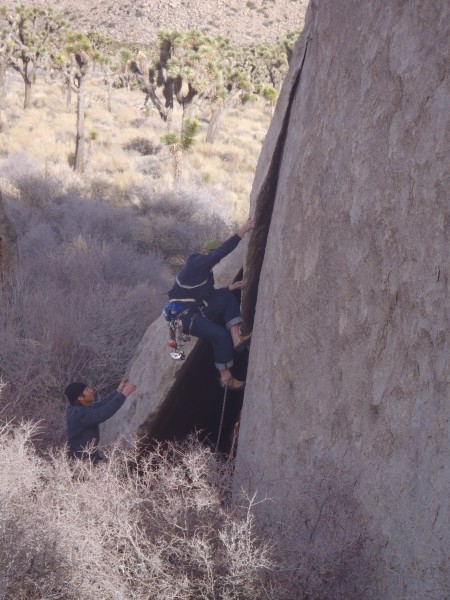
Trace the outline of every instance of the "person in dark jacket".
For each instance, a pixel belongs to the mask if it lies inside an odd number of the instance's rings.
[[[68,443],[68,457],[86,460],[90,460],[95,463],[104,460],[98,449],[99,439],[99,424],[105,421],[115,414],[124,403],[126,399],[137,387],[126,379],[122,379],[117,391],[112,392],[94,403],[94,391],[86,383],[72,382],[65,388],[65,394],[70,404],[66,412],[66,420]]]
[[[242,336],[239,325],[243,322],[239,304],[232,291],[245,287],[245,281],[236,282],[225,288],[215,289],[212,268],[235,249],[243,237],[254,228],[255,223],[253,219],[248,219],[235,234],[224,242],[212,241],[205,244],[202,251],[191,254],[176,277],[174,285],[168,293],[170,305],[175,307],[174,314],[179,314],[183,324],[184,333],[212,342],[215,358],[215,364],[220,373],[220,383],[232,391],[242,389],[246,383],[233,378],[230,369],[233,364],[233,351],[238,351],[247,345],[250,335]],[[218,318],[223,320],[225,327],[215,322]]]

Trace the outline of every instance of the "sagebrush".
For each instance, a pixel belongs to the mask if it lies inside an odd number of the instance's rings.
[[[230,508],[225,502],[231,470],[211,452],[192,439],[181,446],[160,447],[138,462],[134,450],[125,453],[115,448],[106,463],[94,468],[89,462],[70,463],[61,452],[45,459],[38,456],[32,443],[33,428],[30,424],[14,428],[5,424],[0,430],[0,527],[2,542],[0,549],[0,597],[6,600],[56,598],[60,600],[124,599],[160,600],[210,598],[233,600],[276,598],[270,583],[270,571],[274,567],[268,547],[255,533],[251,503],[244,509]]]
[[[193,196],[172,191],[157,197],[144,188],[136,191],[140,202],[129,206],[97,195],[91,190],[70,185],[55,174],[44,174],[27,156],[22,156],[21,165],[17,157],[0,164],[0,176],[7,178],[9,188],[4,195],[7,210],[18,236],[20,268],[0,289],[0,374],[8,385],[0,405],[8,418],[23,417],[42,422],[42,445],[59,444],[64,440],[63,417],[63,390],[72,379],[84,380],[100,392],[111,389],[124,373],[147,327],[158,316],[165,301],[177,261],[198,246],[200,240],[228,235],[229,229],[224,220]]]

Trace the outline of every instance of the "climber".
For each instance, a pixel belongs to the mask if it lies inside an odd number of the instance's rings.
[[[66,412],[66,419],[68,442],[69,447],[68,452],[69,457],[87,460],[97,463],[105,459],[98,449],[99,439],[99,424],[105,421],[115,414],[123,404],[128,396],[136,390],[136,386],[123,378],[117,390],[94,403],[94,392],[86,383],[74,382],[69,384],[65,390],[65,394],[70,404]]]
[[[173,307],[173,316],[181,319],[184,333],[212,342],[215,358],[215,366],[220,371],[220,385],[231,390],[241,390],[246,383],[233,378],[230,369],[233,364],[233,351],[240,351],[248,345],[251,335],[241,335],[240,324],[244,321],[241,315],[238,301],[231,292],[245,287],[245,281],[238,281],[225,288],[215,289],[212,268],[235,249],[244,235],[254,228],[256,222],[252,219],[248,219],[235,234],[224,242],[213,240],[205,243],[201,252],[196,252],[189,256],[176,278],[174,285],[169,292],[169,308]],[[213,321],[221,317],[225,323],[225,328]]]

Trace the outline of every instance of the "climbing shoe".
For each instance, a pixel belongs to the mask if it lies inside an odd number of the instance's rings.
[[[223,382],[225,381],[220,380],[220,385],[224,388],[226,388],[231,391],[238,391],[244,389],[246,382],[244,381],[240,381],[232,377],[230,377],[227,381]]]
[[[234,351],[239,353],[243,351],[249,344],[251,340],[251,336],[252,334],[251,333],[245,336],[240,335],[239,338],[240,338],[238,343],[234,345]]]

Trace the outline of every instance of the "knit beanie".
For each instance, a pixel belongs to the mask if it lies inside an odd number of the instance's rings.
[[[206,241],[203,245],[201,250],[210,252],[208,251],[214,250],[218,248],[223,244],[220,240],[208,240],[210,241]]]
[[[84,391],[88,386],[86,383],[78,382],[73,382],[68,385],[65,390],[65,394],[70,404],[74,404],[78,397],[82,395]]]

